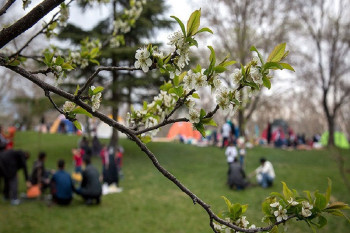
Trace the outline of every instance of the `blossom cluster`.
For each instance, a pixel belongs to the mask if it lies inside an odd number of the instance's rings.
[[[75,103],[74,103],[70,101],[65,101],[64,105],[63,106],[63,112],[68,113],[72,111],[76,106]]]
[[[99,109],[102,97],[102,93],[100,92],[97,93],[92,95],[90,99],[92,107],[92,111],[94,112]],[[91,91],[95,90],[96,87],[94,86],[92,86],[90,87]]]
[[[67,21],[69,17],[69,6],[63,3],[62,3],[60,7],[60,15],[58,21],[59,26],[64,27],[68,26],[67,25]]]
[[[257,227],[253,224],[252,223],[249,227],[249,222],[246,218],[246,216],[242,216],[232,222],[233,221],[229,218],[225,218],[226,223],[227,222],[231,222],[235,225],[241,228],[246,229],[254,229]],[[239,233],[239,231],[234,231],[230,228],[225,225],[220,224],[213,222],[214,227],[218,232],[227,233],[236,232],[234,233]]]
[[[141,48],[136,51],[135,58],[137,59],[134,64],[135,68],[141,68],[144,72],[148,72],[149,71],[149,67],[152,65],[152,61],[150,58],[150,53],[147,49],[147,47],[142,47],[144,48]]]

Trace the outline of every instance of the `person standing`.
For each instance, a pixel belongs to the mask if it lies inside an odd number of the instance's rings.
[[[58,169],[51,179],[51,191],[53,199],[53,200],[56,204],[63,205],[68,205],[71,203],[73,196],[73,192],[75,192],[75,188],[72,181],[70,174],[68,173],[64,170],[65,166],[65,162],[63,159],[59,159],[57,163]]]
[[[96,200],[96,204],[100,204],[100,199],[102,192],[102,187],[99,178],[99,173],[97,169],[91,164],[91,159],[87,157],[83,159],[85,164],[85,169],[82,173],[82,181],[81,186],[77,191],[78,194],[82,196],[85,201],[85,203],[89,205],[93,203],[93,200]]]
[[[231,136],[232,132],[231,130],[231,126],[227,120],[224,125],[222,127],[222,148],[223,148],[229,144],[229,140]]]
[[[29,180],[27,166],[26,161],[29,157],[29,153],[17,150],[10,150],[5,150],[0,153],[0,177],[4,177],[4,198],[9,199],[12,205],[18,205],[20,202],[18,198],[18,185],[17,170],[23,169],[24,173],[24,177],[26,182],[27,187],[32,186]]]
[[[256,175],[256,177],[258,184],[265,188],[272,186],[275,178],[275,174],[274,169],[272,163],[263,158],[260,159],[260,164],[261,164],[254,172]]]
[[[228,170],[228,175],[230,172],[230,167],[231,163],[233,163],[235,158],[236,158],[238,154],[236,146],[235,146],[233,141],[232,140],[227,148],[226,147],[225,154],[227,158],[227,161],[229,169]]]

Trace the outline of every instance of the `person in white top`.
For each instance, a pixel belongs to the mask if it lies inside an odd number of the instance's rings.
[[[275,174],[274,169],[272,163],[268,161],[264,158],[261,158],[260,161],[261,164],[254,172],[256,175],[257,182],[264,188],[266,188],[272,186],[275,178]]]
[[[234,142],[230,142],[229,146],[226,148],[225,153],[225,154],[227,158],[227,162],[229,167],[228,174],[230,173],[230,165],[234,160],[236,156],[237,158],[238,152],[236,146],[235,147]]]
[[[229,140],[232,132],[231,131],[231,126],[227,121],[222,127],[222,148],[223,148],[228,144],[226,144]]]

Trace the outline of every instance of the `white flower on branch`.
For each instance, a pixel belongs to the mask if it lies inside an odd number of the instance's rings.
[[[206,86],[207,84],[207,77],[208,76],[204,75],[204,69],[201,69],[203,70],[199,73],[195,73],[194,80],[194,85],[196,89],[202,87]]]
[[[280,204],[278,208],[275,212],[274,210],[274,215],[276,218],[277,222],[279,222],[283,220],[287,220],[288,218],[287,211],[288,210],[284,209],[283,208]]]
[[[242,216],[242,217],[237,219],[236,221],[236,225],[239,226],[244,227],[242,228],[247,228],[248,224],[249,226],[249,221],[246,220],[246,216]]]
[[[252,67],[251,66],[250,72],[250,76],[255,83],[258,84],[262,85],[263,84],[262,75],[259,70],[258,68]]]
[[[142,48],[141,48],[136,51],[135,57],[137,60],[134,65],[136,69],[137,68],[141,68],[145,73],[149,71],[149,68],[152,64],[152,60],[148,57],[150,57],[150,54],[146,47]]]
[[[291,197],[288,201],[288,203],[292,206],[296,206],[300,203],[296,201]]]
[[[278,202],[273,202],[275,203],[271,203],[270,206],[274,208],[279,207],[280,203]]]
[[[235,69],[233,73],[230,75],[230,79],[232,79],[235,83],[239,83],[242,78],[243,77],[240,69]]]
[[[302,201],[302,208],[301,215],[304,217],[308,217],[312,215],[311,209],[313,209],[313,204],[312,206],[309,202],[305,201]]]
[[[177,76],[180,75],[181,71],[177,69],[175,69],[175,72],[171,71],[169,72],[170,76],[170,79],[174,79],[176,75]]]
[[[98,108],[99,110],[102,94],[101,92],[100,92],[98,93],[97,94],[92,96],[91,99],[92,107],[92,111],[95,112]],[[92,88],[93,86],[90,88],[93,90]]]
[[[187,72],[183,80],[184,84],[184,89],[188,91],[193,90],[191,89],[195,88],[194,82],[196,75],[192,70],[191,70]]]
[[[177,47],[182,47],[182,46],[184,42],[184,37],[182,32],[180,31],[178,31],[174,33],[168,37],[169,41],[168,45],[173,45]]]
[[[196,109],[193,108],[189,109],[189,121],[192,123],[199,123],[200,119],[200,112]]]
[[[65,101],[64,105],[63,106],[63,112],[67,113],[72,111],[75,107],[76,106],[75,103],[74,103],[70,101]]]

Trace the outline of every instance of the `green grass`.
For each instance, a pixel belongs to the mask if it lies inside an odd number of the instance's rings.
[[[104,232],[143,233],[160,232],[169,233],[212,232],[210,228],[207,214],[200,206],[194,205],[190,199],[156,170],[151,162],[133,142],[123,139],[121,143],[125,149],[123,170],[125,176],[120,185],[125,189],[122,193],[103,196],[101,206],[84,206],[80,197],[75,196],[72,204],[68,207],[52,206],[48,207],[44,201],[27,201],[18,206],[12,206],[0,199],[0,233],[32,232],[37,233]],[[230,190],[225,186],[227,167],[223,149],[210,147],[204,148],[174,143],[149,143],[149,147],[158,157],[160,163],[168,169],[191,190],[211,206],[214,211],[218,212],[225,209],[225,204],[221,196],[227,196],[231,201],[250,205],[247,212],[248,220],[261,226],[261,203],[268,194],[273,191],[280,192],[282,188],[281,181],[285,181],[290,187],[302,191],[307,189],[325,191],[327,184],[327,177],[331,178],[333,182],[332,200],[338,200],[350,203],[350,194],[346,189],[340,176],[335,162],[327,151],[287,151],[257,147],[247,152],[247,174],[258,166],[258,160],[262,155],[273,163],[277,176],[274,187],[265,190],[257,187],[238,192]],[[71,155],[71,148],[76,147],[79,138],[75,136],[55,135],[42,135],[31,132],[23,132],[16,135],[15,147],[31,151],[32,156],[27,165],[30,169],[40,150],[46,151],[48,156],[46,164],[46,168],[55,168],[57,159],[62,158],[66,160],[68,171],[73,171],[73,165]],[[328,217],[329,224],[318,232],[350,232],[350,224],[343,219],[332,217]],[[288,232],[302,233],[312,231],[302,222],[297,222],[288,226]],[[346,161],[345,167],[349,168],[350,151],[343,151]],[[22,172],[20,172],[20,191],[24,192],[24,185]],[[99,159],[95,158],[93,162],[100,169],[101,164]]]

